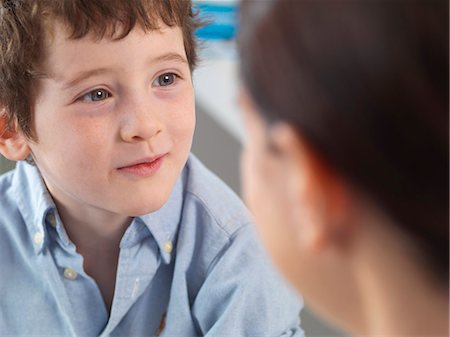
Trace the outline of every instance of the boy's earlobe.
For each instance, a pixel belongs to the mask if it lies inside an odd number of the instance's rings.
[[[3,109],[0,113],[0,153],[5,157],[10,160],[17,161],[23,160],[30,154],[30,149],[27,142],[25,137],[15,125],[9,126],[8,127],[7,118],[5,113]]]

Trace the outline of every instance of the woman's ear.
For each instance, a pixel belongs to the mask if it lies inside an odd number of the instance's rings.
[[[349,189],[338,173],[316,154],[313,148],[298,133],[293,127],[286,123],[277,123],[271,132],[271,138],[277,149],[285,159],[288,184],[288,198],[292,212],[290,216],[292,224],[295,228],[301,248],[310,251],[317,252],[332,247],[345,248],[351,238],[352,227],[351,214],[351,201]]]
[[[7,118],[6,114],[4,109],[0,111],[0,153],[5,157],[10,160],[17,161],[24,160],[29,154],[31,152],[25,137],[19,129],[16,123],[13,125],[8,125]]]

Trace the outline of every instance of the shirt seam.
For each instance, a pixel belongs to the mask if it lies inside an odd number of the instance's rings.
[[[222,221],[221,221],[216,217],[212,211],[200,196],[199,196],[194,192],[187,190],[186,193],[191,195],[199,201],[209,216],[213,219],[215,224],[223,231],[229,241],[232,238],[236,232],[240,231],[241,228],[246,226],[247,225],[252,223],[251,221],[243,222],[238,227],[238,228],[231,232],[226,229]],[[232,219],[227,220],[226,223],[233,221],[233,219],[238,219],[243,217],[241,216],[238,217],[234,216],[230,218]]]
[[[234,241],[239,233],[245,229],[246,229],[253,224],[249,222],[248,222],[234,232],[228,239],[227,243],[223,245],[223,246],[217,253],[211,261],[206,270],[205,278],[206,277],[208,277],[221,258],[224,256],[223,252],[228,250],[231,245]]]

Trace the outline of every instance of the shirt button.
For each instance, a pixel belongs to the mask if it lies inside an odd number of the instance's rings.
[[[35,244],[40,245],[43,243],[43,236],[42,232],[36,232],[34,236],[34,240]]]
[[[47,215],[47,220],[49,224],[53,227],[56,227],[57,224],[55,214],[52,212]]]
[[[77,278],[78,274],[76,271],[71,268],[66,268],[64,271],[64,277],[69,280],[75,280]]]
[[[172,243],[171,241],[167,241],[164,246],[164,248],[165,252],[169,254],[171,253],[173,248]]]

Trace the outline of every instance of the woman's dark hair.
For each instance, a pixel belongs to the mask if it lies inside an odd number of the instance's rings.
[[[449,250],[449,132],[449,66],[448,1],[334,1],[314,1],[296,0],[260,1],[244,0],[241,7],[241,31],[239,46],[242,61],[241,72],[244,83],[269,124],[280,120],[290,123],[318,154],[353,186],[375,201],[414,241],[425,262],[443,282],[448,282]]]

